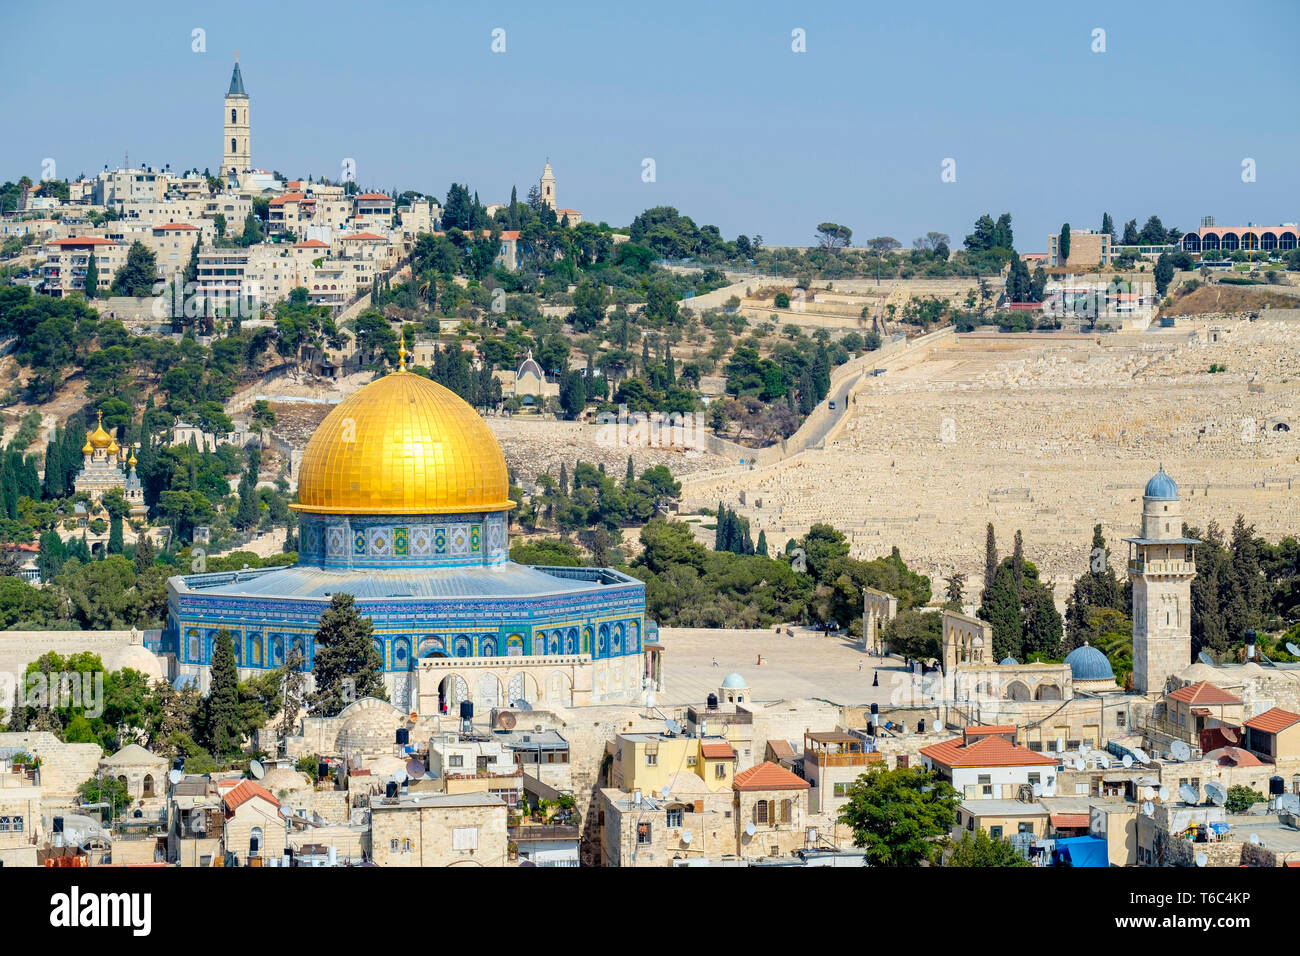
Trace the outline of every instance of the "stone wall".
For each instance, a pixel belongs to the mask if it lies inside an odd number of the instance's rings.
[[[96,775],[99,762],[104,755],[99,745],[91,743],[63,743],[54,734],[47,732],[17,732],[13,733],[0,733],[0,748],[19,747],[41,758],[41,786],[46,801],[73,799],[80,784]]]

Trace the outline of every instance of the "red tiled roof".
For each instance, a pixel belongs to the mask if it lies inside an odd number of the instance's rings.
[[[1086,813],[1055,813],[1050,815],[1049,819],[1052,826],[1058,828],[1088,828],[1090,824],[1090,815]]]
[[[1248,751],[1234,747],[1222,747],[1204,754],[1205,759],[1212,760],[1221,765],[1227,766],[1248,767],[1264,766],[1264,762]]]
[[[777,758],[794,758],[796,755],[796,750],[790,741],[782,739],[770,739],[768,742],[768,747]]]
[[[1267,733],[1277,733],[1300,721],[1300,715],[1275,707],[1246,721],[1245,726]]]
[[[707,759],[734,759],[737,755],[729,743],[704,743],[700,745],[701,754]]]
[[[967,746],[963,746],[963,738],[957,738],[921,749],[920,753],[935,762],[948,767],[982,767],[1005,766],[1056,765],[1056,760],[1012,743],[999,736],[985,736]]]
[[[298,202],[304,199],[305,195],[299,192],[291,192],[275,198],[269,201],[268,206],[278,206],[290,202]]]
[[[329,244],[317,239],[312,239],[302,242],[296,243],[294,247],[328,248]]]
[[[187,223],[168,222],[169,223],[153,227],[154,231],[175,230],[197,230],[197,227]]]
[[[241,805],[254,797],[259,797],[279,808],[281,803],[268,791],[252,780],[243,780],[224,794],[222,800],[228,810],[233,811]]]
[[[82,236],[80,237],[70,237],[56,240],[52,240],[49,244],[61,246],[104,245],[115,245],[114,241],[100,237],[94,237]]]
[[[1016,725],[990,725],[988,726],[969,726],[963,729],[966,736],[997,735],[1016,732]]]
[[[368,232],[363,232],[352,235],[343,237],[343,240],[382,241],[387,243],[387,238]]]
[[[506,240],[518,240],[520,234],[520,230],[507,230],[501,232],[500,235],[501,239]]]
[[[734,789],[744,791],[810,789],[810,783],[773,762],[764,762],[737,774],[733,782]]]
[[[562,214],[569,213],[578,213],[579,211],[575,209],[566,207],[557,210],[557,212]]]
[[[386,200],[391,201],[391,197],[385,194],[375,193],[366,193],[356,197],[357,200]]]
[[[1167,695],[1172,699],[1191,704],[1238,704],[1242,703],[1241,699],[1206,681],[1200,681],[1185,686]]]

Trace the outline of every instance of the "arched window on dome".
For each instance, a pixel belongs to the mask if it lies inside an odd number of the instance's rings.
[[[596,656],[601,657],[607,656],[609,648],[609,626],[603,624],[599,627]]]
[[[469,636],[464,634],[460,634],[453,640],[454,657],[473,657],[473,645]]]
[[[410,643],[409,639],[405,638],[399,638],[393,642],[393,653],[394,669],[399,671],[408,670],[411,666]]]
[[[576,629],[570,628],[565,636],[564,653],[574,655],[578,653],[578,635]]]
[[[496,638],[494,635],[484,635],[480,638],[479,647],[479,656],[484,657],[499,657]]]
[[[582,629],[582,636],[581,653],[590,655],[592,650],[592,643],[593,633],[591,627],[587,626]]]
[[[617,655],[622,654],[624,637],[624,625],[620,623],[613,628],[611,635],[611,654]]]
[[[507,638],[506,649],[506,655],[512,657],[524,655],[524,637],[520,634],[516,633],[511,635]]]

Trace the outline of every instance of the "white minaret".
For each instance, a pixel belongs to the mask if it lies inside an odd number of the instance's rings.
[[[226,178],[237,177],[243,171],[251,168],[251,131],[249,115],[249,98],[245,90],[236,52],[236,60],[233,70],[229,90],[224,102],[224,136],[221,175]]]
[[[1161,468],[1144,489],[1141,537],[1125,539],[1130,545],[1128,571],[1132,583],[1133,643],[1133,683],[1135,691],[1145,694],[1163,694],[1168,678],[1182,671],[1191,663],[1190,615],[1191,611],[1190,584],[1196,573],[1194,548],[1201,541],[1183,537],[1181,506],[1177,485]]]
[[[555,193],[556,179],[554,175],[548,158],[539,183],[542,201],[553,210],[556,208],[556,200]]]

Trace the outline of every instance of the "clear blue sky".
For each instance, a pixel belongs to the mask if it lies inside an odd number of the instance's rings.
[[[74,0],[56,5],[11,4],[3,17],[0,179],[39,178],[42,158],[54,157],[60,179],[131,161],[216,169],[220,161],[222,102],[237,49],[251,101],[253,164],[290,175],[338,175],[343,157],[354,157],[362,186],[412,188],[444,196],[450,181],[468,182],[484,202],[507,200],[513,183],[522,198],[549,156],[558,178],[558,203],[617,226],[651,205],[672,204],[701,223],[717,224],[726,238],[759,232],[768,244],[809,244],[820,220],[849,224],[856,242],[887,233],[906,244],[929,229],[950,233],[956,246],[980,213],[1011,211],[1019,250],[1040,252],[1062,222],[1096,229],[1105,210],[1119,222],[1154,214],[1186,231],[1209,213],[1221,222],[1297,220],[1300,185],[1300,84],[1293,45],[1300,32],[1300,3],[1043,3],[716,2],[336,3],[132,3],[127,9]],[[1242,183],[1240,163],[1248,156],[1257,162],[1257,182]],[[191,30],[205,28],[207,53],[191,52]],[[506,30],[506,53],[491,53],[491,30]],[[940,182],[941,162],[955,159],[957,182]],[[1092,30],[1106,29],[1106,53],[1092,53]],[[657,182],[641,182],[644,157],[657,163]],[[794,28],[805,30],[807,53],[791,52]]]

